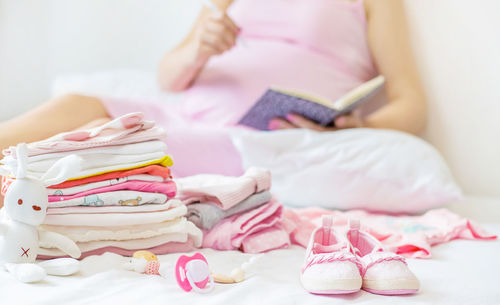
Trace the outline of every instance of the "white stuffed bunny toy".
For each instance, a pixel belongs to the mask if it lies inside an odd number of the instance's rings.
[[[6,193],[4,201],[4,218],[0,223],[0,271],[2,266],[20,281],[28,283],[41,281],[48,275],[69,275],[79,271],[79,261],[72,258],[63,258],[46,261],[36,264],[35,261],[41,244],[48,247],[57,247],[72,257],[77,258],[81,256],[81,251],[73,241],[60,234],[41,230],[37,227],[44,222],[48,205],[48,193],[45,186],[56,184],[66,180],[64,176],[68,174],[67,166],[68,162],[74,164],[80,162],[76,156],[71,155],[56,162],[40,180],[28,177],[28,160],[26,144],[22,143],[17,146],[17,168],[10,168],[11,174],[15,173],[16,178],[9,187]],[[55,174],[53,178],[48,178],[51,174]],[[4,167],[2,172],[8,171]]]

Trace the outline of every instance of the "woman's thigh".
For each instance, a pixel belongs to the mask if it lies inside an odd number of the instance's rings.
[[[4,122],[0,123],[0,148],[2,148],[22,142],[30,142],[42,140],[58,133],[72,130],[97,120],[101,120],[109,118],[105,107],[101,100],[97,98],[81,95],[71,94],[54,98],[27,112]]]

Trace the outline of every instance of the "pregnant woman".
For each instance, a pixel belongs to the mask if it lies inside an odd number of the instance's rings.
[[[426,104],[411,51],[404,14],[403,0],[234,0],[214,0],[203,9],[191,32],[180,45],[166,54],[160,64],[158,76],[159,84],[165,91],[184,92],[182,104],[147,104],[136,101],[115,100],[81,95],[67,95],[58,97],[25,114],[0,124],[0,149],[21,142],[37,141],[64,131],[98,125],[124,113],[140,111],[168,130],[169,152],[175,156],[177,174],[182,176],[203,172],[214,172],[224,174],[239,174],[241,170],[238,157],[224,133],[224,129],[235,124],[269,86],[277,86],[312,93],[334,101],[348,91],[379,74],[385,75],[387,104],[366,115],[353,114],[337,118],[335,122],[336,129],[362,127],[395,129],[417,134],[426,126]],[[302,117],[291,114],[286,119],[276,118],[270,124],[271,129],[307,128],[319,131],[330,131],[334,129],[320,126]],[[221,162],[210,162],[216,154]]]

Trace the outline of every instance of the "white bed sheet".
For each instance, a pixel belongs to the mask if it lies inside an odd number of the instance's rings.
[[[410,296],[379,296],[363,291],[350,295],[342,296],[320,296],[308,294],[300,285],[299,274],[305,250],[296,246],[289,249],[269,252],[258,258],[249,270],[250,276],[244,283],[226,285],[218,284],[212,293],[205,295],[184,292],[177,286],[173,274],[173,265],[180,254],[163,255],[159,257],[163,264],[167,264],[172,271],[172,277],[168,279],[150,275],[145,275],[119,269],[126,258],[110,253],[99,256],[88,257],[82,261],[82,270],[78,275],[67,277],[48,277],[45,281],[35,284],[23,284],[15,281],[6,272],[0,272],[0,304],[48,304],[52,305],[63,304],[130,304],[157,305],[174,304],[178,305],[189,304],[249,304],[256,305],[274,304],[341,304],[347,301],[353,304],[462,304],[478,305],[500,304],[500,292],[497,275],[500,270],[500,241],[474,241],[456,240],[449,243],[433,247],[433,259],[423,260],[410,259],[408,263],[421,282],[421,290],[418,294]],[[205,254],[213,271],[227,273],[253,256],[233,251],[219,252],[204,248],[201,252]],[[467,200],[465,210],[482,210],[481,215],[492,215],[483,209],[479,199]],[[483,224],[490,233],[500,234],[500,219],[496,219],[495,223]],[[500,200],[488,200],[488,206],[496,214],[500,207]]]

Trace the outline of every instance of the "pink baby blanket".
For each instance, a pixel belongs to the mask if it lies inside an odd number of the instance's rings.
[[[317,208],[305,208],[303,209],[286,209],[284,213],[285,217],[284,222],[292,232],[290,236],[292,243],[306,247],[313,230],[321,224],[321,216],[325,214],[332,214],[334,221],[333,225],[340,231],[347,229],[349,219],[359,219],[363,229],[381,241],[388,250],[407,257],[416,258],[431,258],[431,246],[455,239],[473,239],[484,240],[497,239],[495,235],[489,234],[477,224],[446,209],[434,209],[420,216],[391,216],[380,214],[374,214],[359,210],[354,210],[345,212],[328,210]]]

